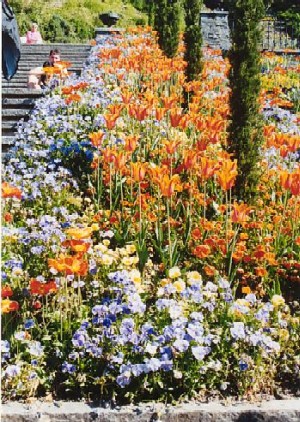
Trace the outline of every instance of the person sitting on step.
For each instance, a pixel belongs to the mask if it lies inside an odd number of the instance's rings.
[[[38,27],[37,23],[32,23],[31,30],[27,32],[26,37],[26,44],[42,44],[43,42],[42,36],[38,30]]]
[[[48,60],[44,62],[42,67],[37,67],[31,70],[30,70],[28,78],[28,85],[27,85],[29,89],[43,89],[48,87],[50,81],[53,75],[54,74],[58,74],[60,78],[64,79],[68,74],[67,69],[61,65],[60,52],[57,48],[50,51]],[[53,68],[53,71],[50,69]]]

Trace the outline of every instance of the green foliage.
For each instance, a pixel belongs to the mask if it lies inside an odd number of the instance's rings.
[[[184,37],[185,49],[186,47],[184,58],[187,63],[186,72],[186,76],[188,81],[189,81],[199,78],[202,68],[202,63],[201,61],[202,53],[201,49],[202,45],[202,37],[200,21],[200,13],[202,6],[202,0],[185,0],[184,4],[185,14],[185,28]]]
[[[158,32],[158,42],[160,47],[166,55],[168,57],[174,57],[177,53],[179,41],[180,19],[181,9],[181,5],[179,0],[155,0],[154,25],[155,30]]]
[[[32,21],[38,23],[40,31],[45,41],[54,42],[85,42],[93,38],[96,27],[103,26],[99,18],[99,14],[112,11],[119,14],[121,18],[117,25],[124,28],[133,25],[145,25],[147,22],[147,16],[141,10],[136,10],[132,4],[119,0],[106,1],[92,0],[64,0],[60,1],[54,0],[50,0],[46,2],[43,0],[11,0],[10,5],[14,10],[18,23],[19,30],[21,37],[30,29]],[[141,0],[140,5],[143,5]]]
[[[258,99],[260,90],[260,54],[258,48],[261,36],[259,25],[260,20],[264,15],[264,5],[262,0],[238,0],[230,2],[229,16],[230,20],[234,22],[234,27],[232,33],[232,46],[229,56],[231,64],[230,82],[231,92],[230,100],[231,118],[232,120],[229,129],[229,133],[228,150],[238,162],[238,174],[234,192],[239,198],[247,201],[251,200],[256,196],[259,173],[258,163],[260,146],[263,138],[261,117],[259,113],[259,103]]]

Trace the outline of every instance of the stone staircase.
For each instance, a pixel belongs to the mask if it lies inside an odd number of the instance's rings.
[[[40,90],[27,89],[27,79],[29,70],[35,67],[40,66],[47,60],[51,49],[59,49],[61,53],[61,60],[71,62],[71,67],[68,69],[70,73],[80,74],[82,67],[88,56],[91,48],[90,44],[45,44],[41,45],[22,45],[21,50],[21,58],[19,62],[18,71],[10,81],[6,81],[2,75],[2,151],[5,152],[14,142],[14,135],[18,121],[21,119],[28,120],[30,112],[34,106],[36,99],[41,97],[45,94]]]

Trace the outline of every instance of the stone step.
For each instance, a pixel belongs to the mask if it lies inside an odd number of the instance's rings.
[[[38,98],[44,95],[44,92],[40,90],[37,90],[25,88],[16,88],[13,92],[12,90],[8,88],[4,88],[3,90],[2,88],[2,98],[7,98],[14,97],[21,98],[19,97],[34,98]]]
[[[7,109],[2,107],[2,122],[7,121],[11,121],[15,120],[17,121],[21,119],[21,118],[29,115],[31,111],[31,108],[30,110],[22,108],[11,108]]]
[[[56,49],[69,48],[69,47],[76,48],[85,48],[90,49],[91,45],[88,43],[74,43],[70,44],[66,43],[48,43],[46,42],[42,44],[34,45],[22,44],[21,46],[21,50],[32,49],[36,49],[38,50],[46,48]]]
[[[6,136],[8,132],[9,133],[14,133],[16,129],[18,122],[19,121],[2,121],[2,136]]]
[[[5,109],[16,108],[32,108],[33,105],[34,107],[35,101],[33,98],[21,98],[17,97],[15,98],[2,98],[2,108],[5,107]]]
[[[15,75],[22,74],[20,73],[28,72],[32,69],[36,67],[42,67],[44,61],[39,61],[33,62],[35,61],[30,61],[30,62],[22,64],[20,64]],[[74,70],[77,71],[81,69],[82,69],[83,65],[86,62],[84,61],[77,61],[73,63],[72,62],[68,69],[70,71]]]
[[[112,27],[114,28],[108,27],[99,27],[95,29],[95,35],[97,36],[106,35],[110,35],[114,33],[122,33],[126,30],[123,28],[118,28]]]
[[[2,139],[2,150],[3,152],[3,148],[7,149],[7,147],[14,145],[15,141],[15,133],[13,132],[11,132],[11,135],[6,135],[1,137]]]
[[[48,55],[39,55],[41,56],[35,55],[31,55],[33,56],[29,56],[23,57],[21,61],[20,59],[19,65],[23,65],[28,63],[28,62],[32,63],[39,62],[44,62],[48,59]],[[86,60],[87,55],[85,54],[80,55],[76,54],[70,54],[62,56],[62,60],[65,61],[73,62],[78,63]]]

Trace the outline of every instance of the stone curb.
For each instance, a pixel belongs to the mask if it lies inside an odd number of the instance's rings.
[[[6,422],[100,422],[214,422],[300,422],[300,399],[292,399],[290,400],[272,400],[259,403],[240,403],[226,406],[220,403],[199,404],[191,403],[182,404],[177,406],[166,406],[160,403],[154,403],[117,407],[114,409],[108,409],[81,402],[56,402],[52,403],[38,402],[31,404],[24,404],[12,402],[2,405],[2,414],[1,421]]]

